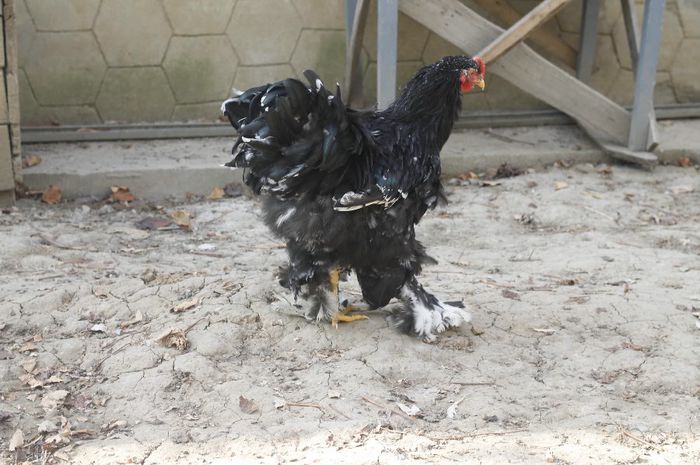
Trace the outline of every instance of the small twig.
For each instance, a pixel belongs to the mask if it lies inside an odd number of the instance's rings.
[[[516,430],[501,431],[487,432],[481,432],[469,433],[462,435],[456,435],[444,437],[437,437],[430,435],[419,433],[417,434],[432,440],[439,441],[445,441],[462,440],[467,438],[471,438],[483,436],[500,436],[509,434],[513,434],[523,432],[528,432],[528,429],[518,429]]]
[[[579,205],[585,209],[604,217],[612,221],[617,224],[618,220],[607,214],[601,211],[595,209],[591,207],[584,205]]]
[[[328,407],[332,409],[335,412],[342,416],[348,420],[351,420],[352,418],[341,411],[331,404],[329,404]]]
[[[363,396],[361,399],[369,403],[382,409],[398,415],[403,417],[411,421],[415,422],[416,418],[410,416],[400,410],[390,408],[381,404],[371,400]]]
[[[621,434],[629,438],[647,446],[649,446],[656,449],[656,445],[645,440],[634,435],[628,431],[621,427],[620,428]]]
[[[463,386],[492,386],[496,384],[493,382],[469,382],[451,381],[452,384],[455,384]]]
[[[57,243],[56,241],[52,239],[42,232],[37,232],[39,233],[30,235],[34,237],[39,237],[43,242],[54,247],[66,250],[71,250],[86,251],[90,249],[88,249],[79,247],[69,246]]]
[[[229,256],[217,253],[201,251],[199,251],[190,250],[186,253],[197,255],[212,257],[217,258],[225,258],[229,257]]]
[[[484,279],[482,279],[477,282],[497,287],[512,289],[516,286],[504,284],[500,284],[492,280]]]
[[[41,281],[48,280],[60,277],[64,277],[66,275],[60,274],[54,274],[52,275],[45,276],[37,278],[35,278],[39,281]]]
[[[131,341],[122,346],[112,352],[97,362],[92,370],[96,371],[101,368],[101,365],[108,359],[114,355],[115,355],[123,350],[127,347],[131,345]]]
[[[193,323],[184,330],[184,334],[186,334],[191,330],[199,323],[206,318],[204,317],[201,318]]]
[[[296,402],[286,402],[286,406],[291,407],[315,408],[319,410],[324,411],[323,407],[318,404],[314,403]]]

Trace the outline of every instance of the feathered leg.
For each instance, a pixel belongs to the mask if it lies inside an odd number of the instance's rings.
[[[319,321],[327,321],[337,328],[339,322],[349,322],[368,319],[366,315],[349,315],[353,307],[341,307],[339,300],[339,285],[341,270],[338,268],[333,268],[326,274],[322,274],[319,279],[313,283],[309,283],[309,299],[310,305],[306,314],[307,319]]]
[[[441,333],[450,328],[458,326],[462,323],[471,321],[471,314],[462,308],[442,302],[423,288],[412,274],[406,281],[399,291],[399,298],[403,304],[402,308],[391,317],[393,324],[406,333],[413,333],[425,342],[433,342],[436,338],[435,333]]]
[[[357,309],[355,306],[349,305],[340,305],[339,298],[339,284],[341,271],[340,268],[335,268],[330,271],[329,278],[331,290],[334,293],[336,302],[338,302],[336,313],[331,318],[331,324],[337,328],[339,322],[350,322],[368,319],[367,315],[350,315],[351,312]]]

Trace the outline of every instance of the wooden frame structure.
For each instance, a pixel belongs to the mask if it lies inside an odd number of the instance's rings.
[[[0,19],[0,205],[4,206],[11,205],[15,199],[15,185],[17,181],[21,181],[21,159],[19,98],[17,71],[17,45],[14,0],[1,0]]]
[[[653,103],[656,67],[660,45],[665,0],[645,0],[641,42],[637,36],[633,10],[633,0],[622,0],[624,17],[635,70],[635,93],[632,111],[627,110],[587,85],[591,75],[594,62],[600,0],[584,0],[582,19],[580,51],[577,58],[576,78],[550,62],[522,42],[528,35],[570,0],[545,0],[505,31],[457,0],[378,0],[377,75],[377,96],[379,108],[385,108],[395,97],[398,15],[399,10],[469,54],[480,54],[489,65],[490,70],[518,87],[570,116],[613,157],[645,165],[655,164],[659,159],[651,152],[658,144]],[[346,0],[348,35],[346,84],[351,96],[357,87],[357,66],[362,34],[367,15],[368,0]]]

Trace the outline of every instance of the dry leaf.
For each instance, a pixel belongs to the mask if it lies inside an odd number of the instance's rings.
[[[273,400],[273,405],[275,409],[279,409],[283,408],[287,405],[285,399],[275,398]]]
[[[248,414],[252,414],[258,411],[258,407],[252,399],[248,399],[241,395],[239,398],[239,406],[242,412]]]
[[[121,323],[120,326],[123,329],[139,323],[143,321],[143,315],[141,311],[139,310],[138,309],[135,313],[134,318],[131,320]]]
[[[643,347],[641,345],[635,344],[631,342],[626,341],[622,343],[622,347],[626,349],[629,349],[637,351],[642,351],[643,349]]]
[[[122,186],[112,186],[111,189],[112,194],[111,195],[111,201],[116,202],[131,202],[136,200],[136,198],[130,191],[128,187]]]
[[[182,302],[169,310],[174,313],[181,313],[191,309],[195,307],[199,304],[199,298],[195,298]]]
[[[43,159],[39,156],[35,154],[29,154],[27,157],[23,158],[22,162],[22,166],[23,168],[27,168],[35,166],[41,163]]]
[[[556,191],[564,189],[568,187],[568,183],[567,183],[563,181],[555,181],[554,183],[554,187]]]
[[[107,329],[105,324],[101,323],[97,324],[96,324],[91,327],[90,326],[90,331],[93,332],[97,332],[106,333]]]
[[[214,187],[207,197],[208,200],[218,200],[222,199],[225,195],[225,192],[223,188],[218,187]]]
[[[532,330],[536,332],[541,333],[548,335],[551,335],[555,333],[556,331],[556,329],[552,328],[532,328]]]
[[[234,291],[239,291],[244,286],[240,283],[239,283],[231,281],[227,281],[222,286],[223,290],[231,292]]]
[[[165,229],[172,225],[172,222],[168,219],[156,217],[146,217],[141,220],[135,223],[136,227],[143,230],[160,230]]]
[[[191,229],[191,215],[188,211],[182,210],[174,210],[170,215],[174,223],[182,228],[187,229]]]
[[[27,352],[36,351],[37,350],[37,346],[35,342],[33,341],[29,341],[24,343],[19,347],[18,352],[23,353]]]
[[[511,290],[506,289],[502,290],[502,296],[511,299],[516,300],[520,300],[520,295],[516,292],[515,292]]]
[[[51,384],[62,383],[63,381],[63,379],[56,375],[52,375],[47,379],[45,383],[47,384]]]
[[[17,429],[12,436],[9,443],[9,452],[13,452],[18,449],[21,449],[24,445],[24,438],[23,434],[21,430]]]
[[[62,191],[59,187],[53,186],[49,186],[46,191],[44,191],[41,198],[43,202],[52,205],[56,204],[60,202],[62,198]]]
[[[34,358],[30,358],[25,360],[21,363],[22,368],[28,373],[29,373],[33,372],[37,365],[37,360]]]
[[[457,179],[463,180],[479,179],[479,175],[472,171],[468,171],[468,172],[460,174]]]
[[[447,417],[451,419],[452,419],[456,416],[457,412],[457,408],[460,403],[466,398],[464,397],[463,397],[458,400],[450,405],[447,410]]]
[[[397,402],[397,406],[406,414],[410,416],[414,416],[420,413],[420,409],[417,405],[413,404],[409,407],[404,404],[400,403]]]
[[[38,432],[41,433],[52,433],[58,431],[58,426],[54,423],[48,420],[43,420],[38,426]]]
[[[24,384],[28,385],[31,389],[35,389],[40,388],[44,386],[44,383],[36,378],[36,377],[30,374],[19,375],[19,380]]]
[[[675,195],[689,193],[694,191],[694,189],[692,186],[684,185],[677,185],[679,186],[674,186],[669,189],[671,193]]]
[[[481,186],[486,187],[492,187],[501,185],[502,183],[499,181],[498,181],[485,180],[481,181]]]
[[[41,403],[42,408],[48,413],[57,410],[62,407],[69,393],[68,391],[64,390],[57,390],[46,393],[42,398]]]
[[[189,346],[189,342],[184,331],[180,329],[171,329],[165,334],[157,339],[157,341],[166,347],[173,348],[182,351],[186,350]]]
[[[683,156],[685,157],[680,157],[677,161],[678,165],[682,167],[690,167],[694,166],[694,162],[688,157]]]

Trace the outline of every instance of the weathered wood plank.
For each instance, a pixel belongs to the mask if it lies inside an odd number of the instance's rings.
[[[11,124],[16,125],[20,125],[20,107],[19,96],[18,73],[18,46],[16,26],[16,18],[14,5],[14,1],[3,1],[3,17],[5,28],[5,43],[6,65],[5,72],[7,91],[7,98],[9,115],[8,118]]]
[[[654,166],[658,164],[658,157],[653,153],[642,151],[633,151],[626,147],[618,145],[605,143],[600,144],[604,151],[614,158],[646,166]]]
[[[0,70],[0,124],[5,124],[9,123],[9,113],[7,97],[6,92],[5,73]]]
[[[598,0],[584,0],[581,21],[581,28],[579,53],[577,57],[576,76],[580,81],[589,84],[592,75],[596,54],[598,35],[598,28],[600,4]]]
[[[495,61],[513,47],[523,40],[536,28],[545,22],[570,0],[544,0],[540,4],[525,15],[477,54],[483,58],[486,63]]]
[[[353,103],[357,99],[361,92],[362,86],[362,71],[360,68],[360,61],[362,46],[362,39],[364,35],[369,9],[369,0],[358,0],[356,4],[348,43],[346,47],[346,55],[345,80],[346,86],[344,100],[349,104]]]
[[[5,50],[5,46],[4,44],[5,40],[4,27],[3,20],[2,22],[0,17],[0,50],[4,51]],[[4,68],[6,64],[6,60],[5,55],[3,52],[1,55],[0,53],[0,68]]]
[[[562,64],[574,69],[577,61],[577,51],[565,41],[547,29],[541,28],[533,31],[529,34],[526,40],[539,49],[547,56],[556,60]],[[480,11],[486,12],[490,17],[495,18],[506,27],[511,26],[521,19],[522,15],[516,10],[505,0],[476,0],[479,6]]]
[[[639,59],[640,42],[639,29],[636,21],[634,0],[622,0],[622,8],[625,25],[633,71],[637,80],[637,67]],[[649,120],[647,144],[647,149],[651,151],[658,147],[659,137],[656,121],[656,115],[653,106],[649,113]]]
[[[626,146],[629,129],[630,115],[626,110],[595,90],[581,83],[575,78],[542,57],[529,47],[521,43],[513,48],[497,62],[490,66],[489,71],[493,72],[525,91],[576,119],[583,126],[592,128],[609,140]],[[502,34],[503,29],[485,19],[456,0],[433,0],[426,2],[419,0],[401,0],[400,7],[403,12],[471,55]]]
[[[11,152],[8,125],[0,125],[0,191],[14,189],[14,183],[15,181],[13,171],[14,173],[12,162],[10,155]]]

